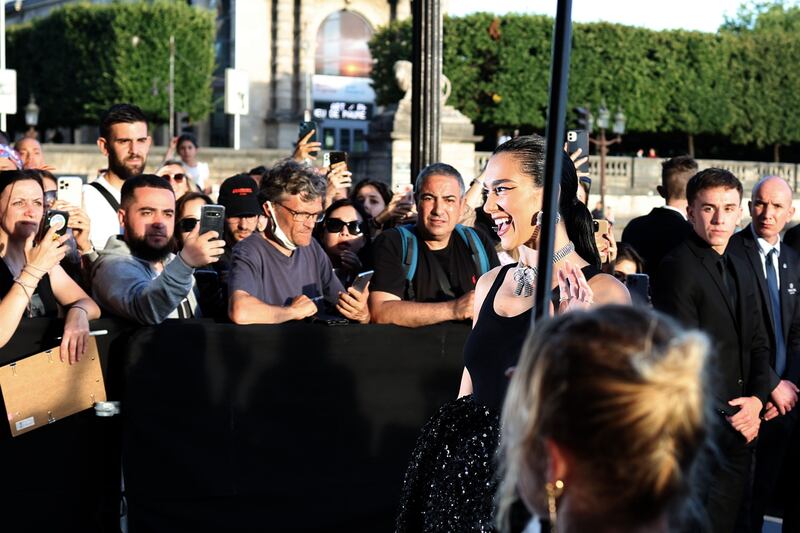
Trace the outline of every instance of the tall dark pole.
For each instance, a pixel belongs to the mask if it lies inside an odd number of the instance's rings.
[[[555,218],[558,206],[558,199],[562,166],[564,135],[564,123],[567,100],[568,78],[571,49],[571,0],[559,0],[553,34],[551,68],[550,89],[546,133],[547,144],[546,149],[543,209],[544,213],[540,235],[538,262],[538,273],[535,294],[535,305],[532,320],[537,320],[547,315],[551,296],[551,282],[553,271],[552,259],[555,235]]]
[[[412,92],[411,148],[411,182],[413,183],[420,170],[429,164],[439,161],[441,136],[440,115],[442,64],[442,14],[438,0],[412,0],[413,43],[412,58],[413,67]]]

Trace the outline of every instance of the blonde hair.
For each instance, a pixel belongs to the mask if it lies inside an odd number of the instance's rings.
[[[575,491],[571,505],[576,514],[590,517],[603,512],[604,523],[611,525],[648,524],[687,494],[689,474],[705,439],[706,413],[704,366],[710,345],[706,336],[698,332],[684,332],[670,319],[653,311],[623,306],[608,306],[584,313],[572,313],[543,324],[527,339],[507,395],[503,411],[501,453],[503,478],[500,486],[498,524],[507,525],[511,503],[518,498],[522,471],[526,469],[525,498],[544,513],[548,457],[544,442],[550,439],[569,454],[571,479],[578,485],[567,483],[566,491]]]

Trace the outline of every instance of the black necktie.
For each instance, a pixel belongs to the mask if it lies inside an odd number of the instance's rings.
[[[733,308],[736,309],[737,303],[737,294],[734,280],[731,277],[729,271],[730,267],[727,263],[727,259],[725,256],[721,256],[717,263],[718,268],[724,284],[727,290],[728,296]]]
[[[773,318],[776,351],[775,356],[775,372],[780,376],[782,375],[786,365],[786,348],[783,335],[780,296],[778,285],[777,276],[773,263],[773,255],[778,255],[775,248],[772,248],[766,256],[765,267],[769,295]]]

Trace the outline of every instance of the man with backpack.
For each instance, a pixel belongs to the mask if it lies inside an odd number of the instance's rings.
[[[126,179],[143,174],[152,138],[148,135],[148,125],[146,117],[136,105],[122,103],[113,105],[102,116],[99,130],[98,147],[108,161],[107,169],[94,181],[84,186],[83,195],[83,206],[92,223],[90,239],[95,249],[104,249],[110,237],[115,237],[121,233],[119,217],[121,188]]]
[[[454,167],[443,163],[435,163],[422,170],[416,180],[416,201],[419,214],[416,225],[393,228],[385,231],[376,239],[374,247],[374,274],[369,302],[373,322],[418,327],[453,320],[467,320],[473,317],[474,288],[479,276],[500,263],[489,238],[472,228],[458,225],[463,209],[465,189],[462,177]]]

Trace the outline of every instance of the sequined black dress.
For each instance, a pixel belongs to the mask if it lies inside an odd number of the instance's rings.
[[[508,384],[507,370],[516,365],[520,351],[530,326],[531,310],[512,317],[499,316],[494,310],[495,296],[509,269],[517,265],[511,264],[502,268],[483,302],[478,319],[466,343],[464,351],[465,363],[472,380],[473,394],[445,404],[423,427],[406,473],[396,528],[397,533],[494,532],[494,498],[497,488],[496,452],[498,448],[500,414]],[[599,272],[591,266],[582,269],[587,279]],[[554,301],[558,301],[559,294],[555,290]]]

